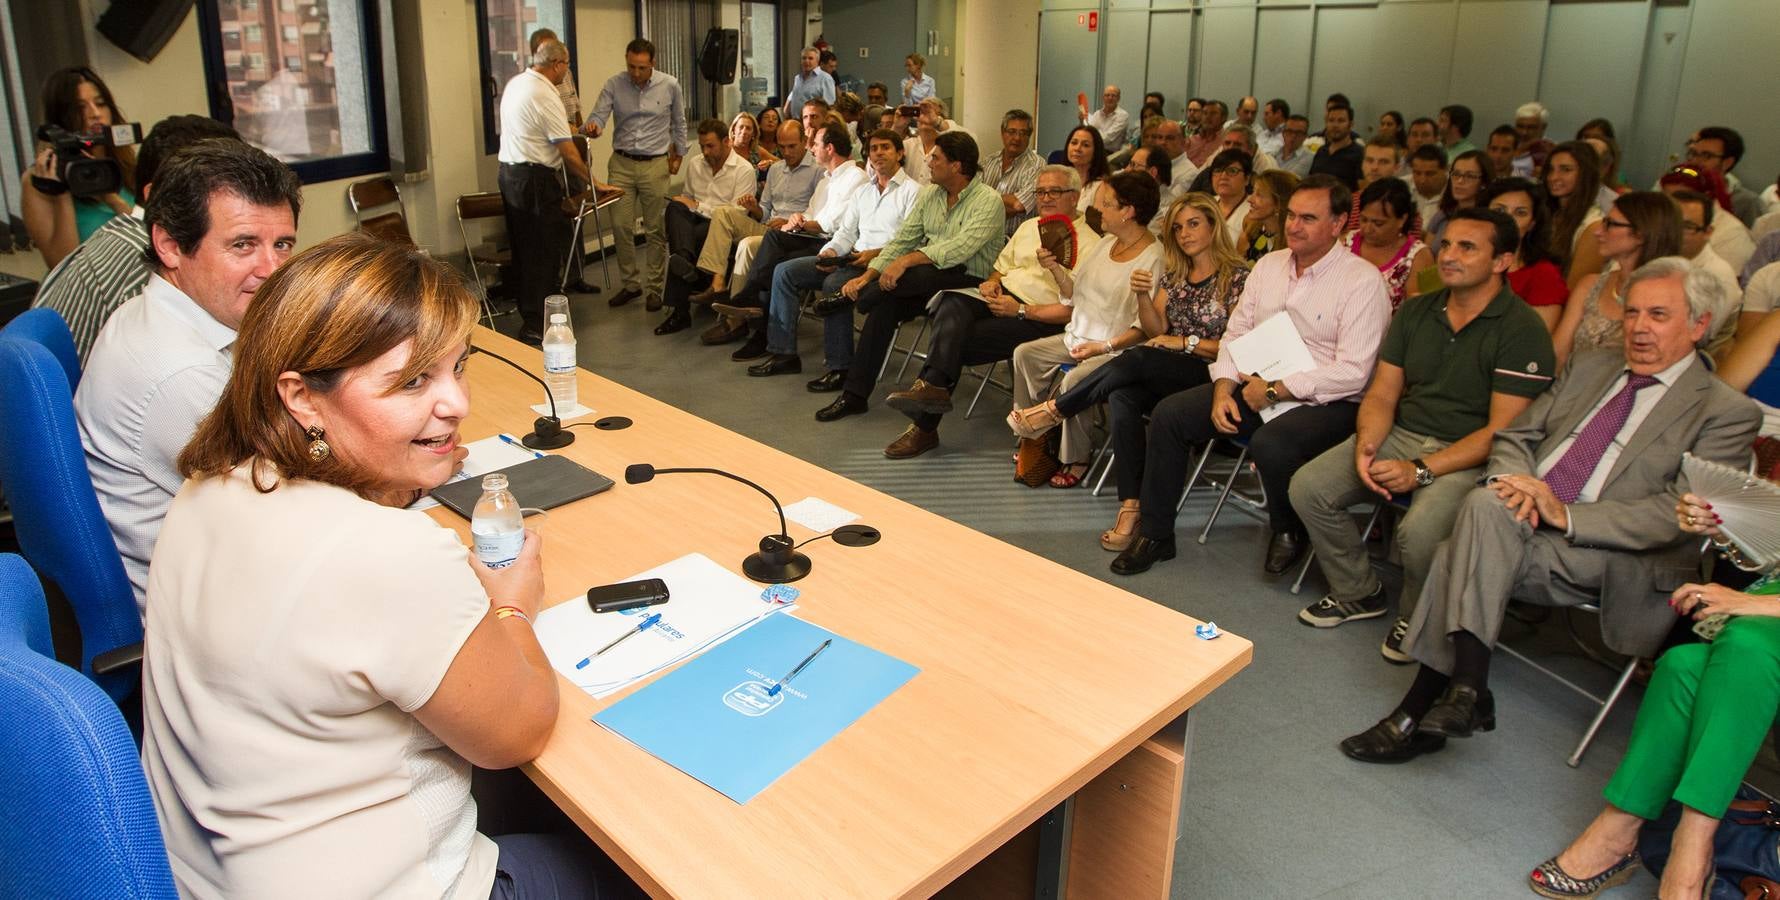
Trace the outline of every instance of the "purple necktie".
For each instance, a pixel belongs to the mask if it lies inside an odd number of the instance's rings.
[[[1558,499],[1567,505],[1574,502],[1597,468],[1605,451],[1623,427],[1634,404],[1635,396],[1640,389],[1658,383],[1655,377],[1630,373],[1626,385],[1598,410],[1559,460],[1543,477]]]

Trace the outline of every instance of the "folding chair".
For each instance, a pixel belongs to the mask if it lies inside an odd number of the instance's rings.
[[[611,278],[610,267],[610,254],[606,253],[603,246],[605,228],[601,223],[599,213],[621,200],[625,194],[622,189],[614,188],[605,192],[596,192],[595,188],[590,188],[564,200],[563,211],[574,220],[570,250],[564,262],[559,283],[559,291],[566,291],[568,270],[571,261],[582,262],[583,255],[574,251],[583,248],[583,226],[587,217],[591,215],[593,219],[593,233],[601,244],[602,276],[609,282]],[[585,136],[576,135],[574,140],[583,160],[588,159],[588,145]],[[577,266],[578,274],[584,279],[584,263]]]
[[[1248,442],[1246,438],[1223,438],[1208,442],[1177,504],[1177,515],[1184,506],[1188,497],[1204,472],[1218,440],[1225,440],[1240,449],[1235,461],[1221,484],[1214,479],[1208,479],[1207,485],[1220,490],[1219,495],[1197,540],[1201,544],[1206,543],[1211,529],[1224,508],[1231,501],[1236,501],[1237,509],[1259,520],[1264,520],[1268,501],[1264,485],[1260,482],[1258,471],[1248,460]],[[1234,490],[1235,480],[1246,471],[1253,471],[1256,482],[1256,495],[1252,496]]]
[[[392,177],[385,175],[349,185],[348,200],[357,221],[358,229],[397,243],[414,244],[409,229],[399,189]],[[395,209],[367,216],[367,211],[390,206]]]
[[[1546,676],[1569,688],[1597,705],[1598,709],[1575,748],[1566,761],[1571,768],[1577,767],[1607,717],[1624,692],[1636,669],[1639,660],[1636,656],[1628,659],[1611,689],[1605,697],[1600,697],[1574,682],[1541,665],[1505,643],[1498,643],[1497,648]],[[1594,603],[1586,603],[1566,608],[1599,615],[1600,607]],[[1580,641],[1572,632],[1572,637]]]
[[[493,267],[497,273],[500,266],[510,263],[512,258],[510,250],[500,250],[486,243],[471,242],[466,223],[472,221],[482,222],[489,219],[498,219],[504,222],[505,213],[501,195],[497,192],[480,192],[460,196],[456,202],[456,216],[472,273],[480,295],[484,315],[492,329],[496,315],[488,295],[488,286],[482,275],[483,266]]]
[[[1362,536],[1369,535],[1387,506],[1395,507],[1400,510],[1407,510],[1412,495],[1398,495],[1388,502],[1381,499],[1373,503],[1371,512],[1361,532]],[[1310,549],[1290,590],[1291,594],[1298,595],[1303,584],[1316,559],[1314,544]]]

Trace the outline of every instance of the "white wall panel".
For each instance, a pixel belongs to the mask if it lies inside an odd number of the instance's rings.
[[[1200,53],[1195,92],[1200,96],[1222,100],[1233,111],[1240,98],[1249,93],[1252,73],[1256,11],[1253,7],[1228,7],[1224,8],[1209,8],[1200,13],[1201,35],[1198,45]]]
[[[1538,99],[1552,111],[1548,135],[1556,141],[1571,137],[1585,121],[1601,115],[1622,128],[1630,124],[1637,104],[1639,58],[1644,47],[1649,8],[1643,0],[1557,4],[1550,7]]]
[[[1374,40],[1379,52],[1360,54],[1374,61],[1363,91],[1374,99],[1358,109],[1368,134],[1386,108],[1403,112],[1407,121],[1423,114],[1432,118],[1447,101],[1447,86],[1451,64],[1451,42],[1458,6],[1449,3],[1385,3],[1378,8],[1378,31]]]
[[[1317,8],[1310,92],[1305,113],[1309,116],[1313,132],[1321,128],[1323,104],[1326,97],[1333,92],[1344,92],[1355,107],[1357,128],[1362,135],[1393,94],[1373,90],[1372,75],[1379,59],[1389,55],[1379,51],[1376,31],[1382,18],[1377,7]]]
[[[1535,97],[1538,91],[1538,62],[1541,58],[1547,6],[1546,0],[1497,0],[1493,2],[1466,2],[1459,5],[1457,39],[1452,51],[1448,93],[1449,101],[1471,106],[1476,120],[1471,138],[1481,149],[1491,128],[1511,121],[1515,107]]]
[[[1774,97],[1780,82],[1780,54],[1774,49],[1776,35],[1780,35],[1780,3],[1773,0],[1694,0],[1684,68],[1667,146],[1678,151],[1692,131],[1707,123],[1735,126],[1747,143],[1746,157],[1735,172],[1750,189],[1758,191],[1773,182],[1780,167],[1780,118],[1775,115]]]
[[[1104,14],[1101,26],[1104,32],[1102,53],[1103,67],[1101,82],[1084,88],[1089,95],[1090,107],[1099,105],[1099,91],[1108,84],[1118,85],[1122,92],[1121,106],[1135,117],[1141,108],[1147,75],[1147,63],[1151,13],[1146,10],[1111,10]]]
[[[1184,115],[1185,103],[1189,93],[1193,18],[1194,13],[1183,11],[1152,12],[1150,23],[1147,91],[1161,91],[1166,97],[1166,115],[1178,119]]]
[[[1309,9],[1263,9],[1258,12],[1256,53],[1253,93],[1262,104],[1275,97],[1285,100],[1294,112],[1304,112],[1308,107],[1314,13]]]

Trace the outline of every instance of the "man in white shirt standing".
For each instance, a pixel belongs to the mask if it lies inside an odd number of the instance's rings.
[[[516,297],[522,322],[518,339],[536,346],[542,343],[544,298],[556,290],[571,236],[571,222],[561,206],[566,197],[562,170],[585,182],[592,182],[590,174],[572,139],[573,135],[557,87],[568,73],[568,51],[560,41],[544,40],[532,57],[532,65],[511,79],[503,91],[500,106],[499,184],[518,283]]]
[[[1084,124],[1100,133],[1104,146],[1109,154],[1124,146],[1127,142],[1131,115],[1119,107],[1122,92],[1117,85],[1106,85],[1102,95],[1102,107],[1091,112],[1081,111],[1080,119]]]
[[[148,566],[164,515],[184,480],[175,462],[202,418],[213,409],[232,368],[231,347],[254,291],[293,251],[301,199],[301,182],[287,166],[241,141],[221,139],[196,143],[174,154],[162,165],[145,206],[153,273],[141,294],[123,304],[110,317],[93,346],[75,400],[77,423],[100,506],[122,558],[140,609],[146,595]]]

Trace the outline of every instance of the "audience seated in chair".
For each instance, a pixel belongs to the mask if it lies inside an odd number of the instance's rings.
[[[921,190],[898,232],[861,274],[846,283],[838,294],[827,296],[813,308],[819,315],[850,317],[855,306],[865,317],[841,396],[815,414],[818,421],[828,422],[864,412],[878,372],[900,324],[924,314],[928,300],[939,290],[979,285],[992,271],[994,261],[1005,242],[1003,200],[992,188],[977,179],[977,147],[968,134],[940,134],[929,164],[933,182]],[[911,425],[907,449],[886,448],[887,455],[917,455],[919,438]]]
[[[1736,276],[1736,272],[1709,244],[1716,224],[1734,218],[1728,209],[1722,207],[1712,197],[1696,191],[1676,190],[1668,192],[1677,205],[1681,230],[1681,255],[1712,274],[1718,279],[1723,290],[1719,307],[1712,310],[1713,324],[1706,346],[1707,353],[1716,357],[1731,344],[1743,303],[1743,292]]]
[[[1005,229],[1009,237],[1035,209],[1034,191],[1038,172],[1046,163],[1030,148],[1035,124],[1030,113],[1018,108],[1005,113],[1000,128],[1001,149],[983,160],[978,178],[1001,195],[1006,219]]]
[[[1048,166],[1039,172],[1036,194],[1037,215],[1021,225],[997,256],[992,273],[974,291],[944,291],[926,305],[930,324],[927,360],[910,388],[887,395],[885,403],[912,419],[920,446],[937,446],[937,424],[953,407],[952,397],[963,367],[1012,359],[1018,346],[1060,333],[1073,312],[1071,304],[1061,301],[1060,286],[1066,273],[1077,273],[1103,238],[1087,227],[1076,210],[1076,194],[1080,192],[1076,171],[1066,166]],[[1077,254],[1072,268],[1055,273],[1041,262],[1040,218],[1063,215],[1073,220]]]
[[[1488,159],[1482,151],[1470,150],[1453,156],[1448,166],[1440,200],[1435,209],[1422,223],[1423,241],[1430,247],[1438,247],[1445,220],[1458,210],[1484,204],[1483,199],[1493,179]],[[1549,245],[1549,231],[1545,237]]]
[[[1441,204],[1444,199],[1447,180],[1447,162],[1445,154],[1436,143],[1429,141],[1409,152],[1405,164],[1408,170],[1404,177],[1412,187],[1412,197],[1416,203],[1418,220],[1421,224],[1423,233],[1427,235],[1427,226],[1439,213]],[[1438,236],[1429,236],[1425,238],[1430,247],[1438,247]]]
[[[1221,101],[1206,100],[1200,110],[1197,127],[1185,142],[1184,152],[1196,168],[1203,168],[1210,159],[1222,146],[1223,125],[1227,109]]]
[[[1549,331],[1555,331],[1569,296],[1561,271],[1550,257],[1550,208],[1545,202],[1543,189],[1531,180],[1511,177],[1493,181],[1481,202],[1488,208],[1508,215],[1518,227],[1519,243],[1506,278],[1510,289],[1533,309]]]
[[[691,325],[687,299],[700,278],[695,264],[718,209],[754,198],[758,189],[754,166],[731,148],[723,122],[706,118],[696,126],[699,156],[686,161],[682,169],[685,193],[671,198],[665,209],[668,256],[663,293],[670,314],[654,329],[657,335],[672,334]]]
[[[1385,286],[1375,267],[1349,252],[1339,241],[1351,202],[1346,186],[1331,176],[1312,175],[1299,185],[1287,204],[1286,234],[1289,250],[1270,254],[1257,263],[1229,320],[1217,358],[1209,369],[1214,382],[1170,396],[1154,407],[1141,489],[1139,535],[1111,564],[1116,575],[1136,574],[1175,556],[1174,527],[1176,503],[1184,489],[1192,449],[1218,438],[1246,439],[1265,488],[1272,535],[1263,568],[1270,574],[1281,574],[1302,556],[1308,542],[1302,523],[1290,507],[1287,489],[1299,466],[1353,434],[1358,399],[1370,377],[1391,314]],[[1239,371],[1230,354],[1230,343],[1285,310],[1287,306],[1316,367],[1272,382]]]
[[[1599,177],[1598,158],[1592,146],[1584,142],[1568,142],[1552,148],[1545,157],[1544,167],[1539,170],[1539,178],[1553,211],[1552,254],[1565,272],[1567,284],[1574,290],[1586,276],[1601,272],[1607,261],[1598,236],[1603,229],[1604,216],[1597,204]]]
[[[1290,115],[1281,131],[1281,148],[1274,154],[1277,165],[1301,179],[1308,175],[1316,152],[1305,145],[1309,130],[1309,119],[1302,115]]]
[[[1246,283],[1249,268],[1220,224],[1221,211],[1214,196],[1191,192],[1175,201],[1164,214],[1171,227],[1162,242],[1164,269],[1154,280],[1153,295],[1138,302],[1137,321],[1127,339],[1140,342],[1078,381],[1075,386],[1042,403],[1010,413],[1009,425],[1023,439],[1037,439],[1058,425],[1106,403],[1118,475],[1117,488],[1121,504],[1114,526],[1101,534],[1100,545],[1111,552],[1125,549],[1135,537],[1139,516],[1139,492],[1145,467],[1146,417],[1159,400],[1209,382],[1208,364],[1217,354],[1226,323]]]
[[[1091,207],[1099,185],[1112,171],[1100,133],[1086,126],[1078,126],[1069,133],[1064,150],[1064,164],[1075,170],[1081,185],[1076,202],[1076,212],[1084,214]]]
[[[1689,163],[1672,167],[1660,177],[1658,189],[1672,195],[1680,191],[1692,191],[1712,198],[1722,216],[1715,215],[1710,247],[1733,269],[1740,271],[1755,254],[1755,242],[1747,227],[1732,213],[1733,203],[1728,186],[1722,174]]]
[[[1341,182],[1350,192],[1356,190],[1362,176],[1363,148],[1354,138],[1352,131],[1353,109],[1344,102],[1326,108],[1322,145],[1317,149],[1309,167],[1309,174],[1327,174]]]
[[[1301,179],[1288,170],[1277,168],[1255,175],[1248,201],[1248,210],[1241,224],[1241,232],[1236,243],[1237,249],[1250,264],[1283,245],[1287,201]]]
[[[1519,177],[1531,177],[1536,173],[1544,170],[1548,155],[1554,148],[1553,142],[1545,138],[1550,112],[1544,105],[1535,100],[1522,105],[1516,111],[1513,126],[1516,132],[1517,144],[1510,165],[1512,175]]]
[[[301,200],[301,183],[286,165],[238,140],[199,141],[170,156],[161,166],[145,210],[154,272],[141,294],[121,305],[98,334],[74,400],[91,478],[140,605],[146,601],[149,562],[164,518],[184,479],[174,461],[203,418],[211,412],[232,369],[236,334],[255,291],[294,250]]]
[[[1415,211],[1410,189],[1400,178],[1386,176],[1372,182],[1359,194],[1354,229],[1344,236],[1343,243],[1352,252],[1378,268],[1386,283],[1393,311],[1400,307],[1406,297],[1419,292],[1416,281],[1417,274],[1433,266],[1432,256],[1412,227]]]
[[[1604,643],[1613,651],[1647,657],[1659,648],[1674,623],[1670,592],[1699,572],[1699,542],[1676,528],[1675,499],[1687,489],[1679,470],[1683,453],[1742,468],[1762,417],[1754,403],[1714,377],[1698,348],[1708,332],[1719,286],[1715,278],[1680,258],[1669,255],[1633,271],[1626,293],[1622,347],[1575,356],[1554,385],[1494,438],[1484,486],[1473,489],[1460,506],[1449,540],[1439,548],[1401,648],[1421,664],[1406,695],[1382,721],[1341,743],[1342,753],[1364,762],[1400,762],[1443,747],[1446,739],[1494,729],[1497,711],[1487,683],[1492,652],[1510,598],[1546,605],[1598,602]]]
[[[1572,290],[1554,334],[1554,347],[1560,370],[1572,354],[1600,348],[1614,349],[1623,345],[1622,303],[1629,275],[1649,260],[1678,254],[1681,246],[1680,211],[1667,196],[1654,192],[1632,192],[1621,196],[1602,223],[1596,239],[1600,255],[1610,263],[1601,274],[1585,276]]]
[[[1384,584],[1372,570],[1364,534],[1358,533],[1347,508],[1362,501],[1402,500],[1411,504],[1393,534],[1405,574],[1396,623],[1380,649],[1387,661],[1409,663],[1399,646],[1439,543],[1449,535],[1459,507],[1482,472],[1494,433],[1504,428],[1551,384],[1555,371],[1550,335],[1537,315],[1508,286],[1506,276],[1519,244],[1519,230],[1504,212],[1471,208],[1453,216],[1440,255],[1442,289],[1407,300],[1394,316],[1381,346],[1374,374],[1359,407],[1355,435],[1302,466],[1291,480],[1290,504],[1305,524],[1330,593],[1298,614],[1302,623],[1322,629],[1387,614]]]
[[[1492,178],[1523,177],[1534,177],[1530,175],[1516,176],[1513,165],[1514,154],[1518,146],[1518,133],[1513,125],[1499,125],[1487,137],[1484,152],[1489,164],[1489,173]]]

